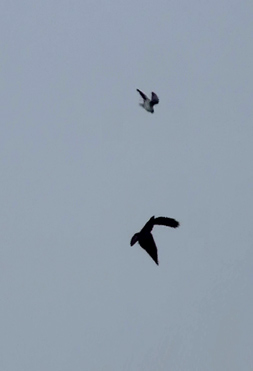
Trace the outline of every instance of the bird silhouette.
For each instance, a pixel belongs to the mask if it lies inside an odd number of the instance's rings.
[[[169,227],[176,228],[180,225],[178,221],[174,219],[166,217],[159,217],[155,218],[153,215],[140,231],[133,236],[130,242],[130,245],[133,246],[137,241],[141,247],[148,253],[155,262],[158,266],[159,265],[157,249],[154,239],[151,233],[152,229],[153,229],[154,225],[161,225]]]
[[[154,109],[153,106],[159,103],[159,99],[157,95],[153,92],[151,94],[151,99],[148,98],[143,92],[138,89],[136,89],[139,93],[143,99],[143,103],[140,103],[140,107],[141,105],[145,110],[149,112],[154,113]]]

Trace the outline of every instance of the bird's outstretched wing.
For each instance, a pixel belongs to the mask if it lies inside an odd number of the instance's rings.
[[[148,99],[147,98],[147,97],[143,92],[138,89],[136,89],[144,100]]]
[[[175,228],[176,228],[180,225],[178,221],[172,218],[164,217],[158,217],[154,219],[154,225],[161,225],[170,227]]]
[[[151,98],[150,105],[153,106],[159,103],[159,99],[157,95],[153,92],[151,94]]]
[[[148,253],[155,262],[158,266],[159,265],[157,249],[155,242],[151,233],[146,235],[145,234],[145,238],[140,238],[139,241],[140,246]]]

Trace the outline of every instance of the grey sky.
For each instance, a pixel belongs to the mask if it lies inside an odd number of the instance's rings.
[[[216,0],[212,1],[158,1],[150,6],[146,1],[4,1],[0,3],[1,79],[1,115],[0,158],[1,180],[0,245],[1,310],[0,367],[2,371],[101,371],[105,370],[142,371],[164,370],[215,371],[253,370],[252,267],[253,230],[252,105],[253,87],[252,17],[253,1]],[[138,245],[129,248],[130,237],[153,215],[174,217],[182,224],[178,230],[155,227],[154,236],[159,248],[159,268]],[[136,87],[149,94],[154,90],[161,100],[153,116],[138,106],[139,98]]]

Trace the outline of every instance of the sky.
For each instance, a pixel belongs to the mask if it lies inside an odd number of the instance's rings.
[[[111,370],[134,371],[214,371],[253,370],[252,264],[253,258],[253,167],[253,105],[252,1],[224,0],[215,1],[159,0],[151,4],[143,0],[135,1],[3,0],[0,5],[1,83],[0,168],[1,172],[0,251],[1,348],[0,367],[2,371],[103,371]],[[130,239],[152,215],[172,217],[181,222],[178,230],[156,226],[153,233],[158,247],[159,267],[137,244],[130,248]],[[153,115],[139,107],[140,98],[136,87],[148,94],[154,90],[161,100]]]

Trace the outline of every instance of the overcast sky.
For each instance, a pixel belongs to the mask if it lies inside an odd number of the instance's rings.
[[[1,321],[0,344],[1,351],[0,366],[1,371],[168,371],[249,371],[253,369],[253,270],[253,165],[253,72],[253,2],[234,0],[158,0],[151,4],[146,1],[96,0],[2,0],[0,5],[1,81],[0,169],[1,173],[0,243]],[[129,244],[132,235],[140,229],[152,215],[173,217],[181,222],[177,230],[158,226],[154,230],[160,261],[159,267],[137,244],[132,249]],[[139,107],[140,98],[136,87],[148,94],[154,90],[161,100],[153,115]]]

